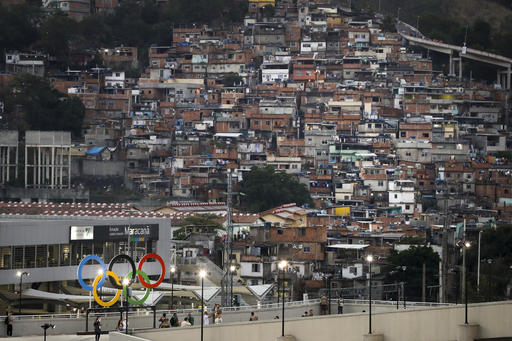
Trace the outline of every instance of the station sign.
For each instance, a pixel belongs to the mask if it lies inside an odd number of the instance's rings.
[[[158,240],[159,234],[159,224],[137,224],[135,225],[105,225],[83,226],[70,226],[70,241],[91,240],[97,242],[126,241],[129,237],[131,241],[135,242],[139,241]]]

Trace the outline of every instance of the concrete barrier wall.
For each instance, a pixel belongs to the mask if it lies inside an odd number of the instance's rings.
[[[457,340],[458,325],[464,323],[464,306],[460,305],[456,307],[446,307],[397,311],[385,313],[376,313],[373,317],[373,334],[379,333],[384,335],[384,340],[401,341],[440,341]],[[368,330],[368,314],[335,315],[307,318],[300,318],[286,321],[285,328],[285,333],[295,336],[297,341],[337,340],[350,341],[361,341]],[[242,339],[246,341],[275,340],[281,333],[281,322],[274,320],[248,323],[237,323],[228,325],[205,326],[204,341],[237,341]],[[469,322],[480,324],[480,338],[512,337],[512,327],[509,320],[512,315],[512,301],[510,302],[489,303],[470,305]],[[168,330],[157,330],[137,333],[136,335],[152,341],[165,341],[172,339],[183,341],[191,341],[200,339],[200,328],[196,327],[176,328]]]
[[[43,318],[27,319],[26,317],[19,319],[15,316],[13,332],[13,336],[41,335],[42,333],[40,326],[45,323],[51,323],[56,325],[56,328],[49,331],[53,334],[73,334],[79,331],[85,331],[85,315],[81,314],[79,317],[75,317],[51,319]],[[140,313],[131,312],[129,318],[129,329],[145,329],[152,328],[153,324],[153,316],[152,312],[141,311]],[[304,312],[313,309],[315,315],[320,315],[320,308],[319,303],[315,303],[286,307],[285,314],[285,319],[292,319],[299,318]],[[251,310],[243,311],[223,311],[223,324],[227,323],[248,322]],[[254,310],[260,320],[273,320],[276,315],[281,319],[281,306],[270,309],[264,309]],[[102,316],[102,330],[115,330],[119,319],[119,315]],[[368,304],[345,304],[344,309],[344,314],[368,312]],[[395,311],[396,307],[392,304],[388,305],[381,305],[375,304],[371,307],[373,312],[384,312]],[[95,318],[95,314],[91,313],[89,317],[89,331],[93,331],[93,325]],[[195,324],[200,325],[199,313],[196,310],[192,315],[195,319]],[[0,323],[0,336],[4,336],[6,332],[5,323]],[[331,314],[337,314],[337,305],[333,300],[331,307]],[[178,313],[179,321],[183,320],[186,314]],[[156,326],[159,326],[158,320],[161,316],[162,312],[158,312]],[[412,306],[406,309],[414,309]],[[171,318],[169,312],[167,317]],[[404,309],[401,305],[399,309]]]

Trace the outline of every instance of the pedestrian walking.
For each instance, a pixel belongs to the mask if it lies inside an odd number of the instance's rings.
[[[7,336],[12,336],[13,332],[13,322],[14,318],[13,317],[12,312],[8,312],[7,317],[6,315],[5,321],[7,332]]]
[[[95,321],[94,323],[95,341],[99,341],[100,340],[101,332],[101,317],[98,316]]]
[[[344,300],[342,296],[341,295],[338,299],[338,314],[343,314]]]

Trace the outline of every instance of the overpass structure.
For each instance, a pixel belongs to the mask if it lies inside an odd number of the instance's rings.
[[[462,71],[463,67],[462,62],[463,58],[469,59],[488,64],[498,67],[497,74],[497,84],[508,90],[511,90],[512,68],[512,59],[507,57],[475,49],[469,48],[465,46],[459,46],[445,43],[430,39],[425,36],[418,30],[414,27],[399,20],[396,24],[397,31],[403,39],[408,41],[410,44],[415,45],[438,52],[449,55],[450,60],[449,65],[449,75],[456,75],[456,63],[458,66],[458,76],[460,81],[462,78]]]

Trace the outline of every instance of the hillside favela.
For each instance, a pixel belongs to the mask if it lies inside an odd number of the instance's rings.
[[[502,0],[2,0],[0,12],[0,338],[17,340],[96,341],[501,341],[512,340],[512,3]]]

